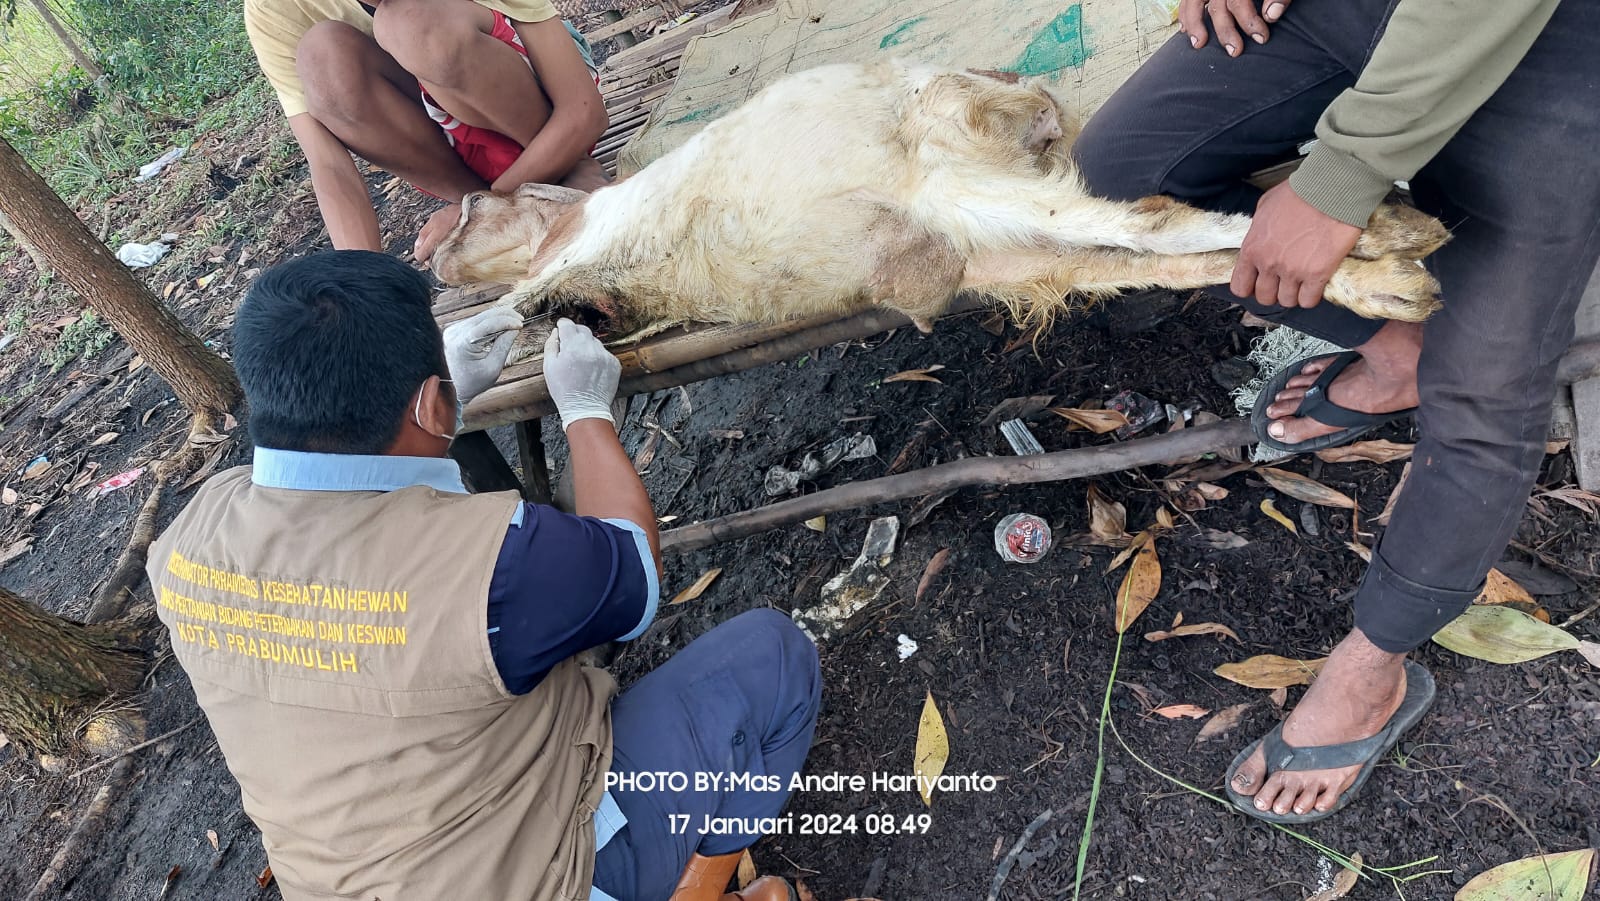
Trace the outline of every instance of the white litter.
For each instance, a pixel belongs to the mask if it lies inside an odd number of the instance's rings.
[[[900,660],[905,661],[915,654],[919,648],[918,643],[904,634],[897,635],[897,652]]]
[[[134,269],[151,267],[171,250],[171,246],[161,241],[157,241],[145,244],[135,243],[125,243],[117,250],[116,255],[119,260],[127,266]]]
[[[187,153],[183,147],[174,147],[155,160],[141,167],[138,174],[133,180],[137,182],[143,182],[154,178],[160,174],[166,167],[180,159]]]

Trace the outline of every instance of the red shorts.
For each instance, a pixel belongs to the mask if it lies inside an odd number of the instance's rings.
[[[440,125],[452,147],[467,166],[482,179],[491,183],[507,171],[523,152],[523,146],[510,137],[490,129],[470,125],[457,119],[441,107],[419,83],[418,88],[425,108],[431,118]],[[491,11],[494,17],[492,36],[517,50],[526,61],[529,54],[511,20],[500,11]],[[588,62],[589,55],[585,46],[579,42],[580,50]],[[598,74],[591,63],[590,70],[598,85]],[[576,32],[572,32],[576,42],[581,40]]]

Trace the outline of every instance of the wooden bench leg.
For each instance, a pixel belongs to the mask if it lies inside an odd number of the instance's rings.
[[[526,499],[534,503],[550,505],[553,501],[549,470],[542,438],[542,421],[538,418],[518,422],[515,427],[524,479],[526,483]]]
[[[526,497],[527,492],[514,471],[494,443],[490,435],[484,431],[474,431],[457,436],[450,448],[450,454],[459,464],[468,487],[476,493],[484,493],[511,490],[517,491]]]

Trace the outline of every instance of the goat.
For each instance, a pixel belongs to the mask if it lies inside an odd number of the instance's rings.
[[[1201,211],[1160,195],[1120,203],[1089,195],[1069,156],[1076,126],[1049,91],[1001,73],[960,71],[895,61],[824,66],[783,77],[634,176],[591,193],[532,183],[509,195],[468,194],[457,225],[432,255],[433,270],[443,281],[516,283],[503,300],[527,316],[556,311],[620,334],[685,321],[748,323],[854,311],[877,303],[903,312],[925,333],[960,291],[975,291],[999,299],[1020,320],[1045,326],[1065,310],[1130,289],[1200,287],[1228,281],[1251,217]],[[1438,284],[1417,261],[1449,238],[1439,221],[1406,207],[1382,206],[1326,288],[1326,299],[1367,317],[1421,321],[1437,308]]]

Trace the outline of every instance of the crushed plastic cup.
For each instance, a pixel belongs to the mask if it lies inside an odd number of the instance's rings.
[[[1010,563],[1029,564],[1035,563],[1044,558],[1052,546],[1051,530],[1044,520],[1032,514],[1020,513],[1010,515],[1000,520],[996,527],[994,541],[996,551],[1002,559]]]

